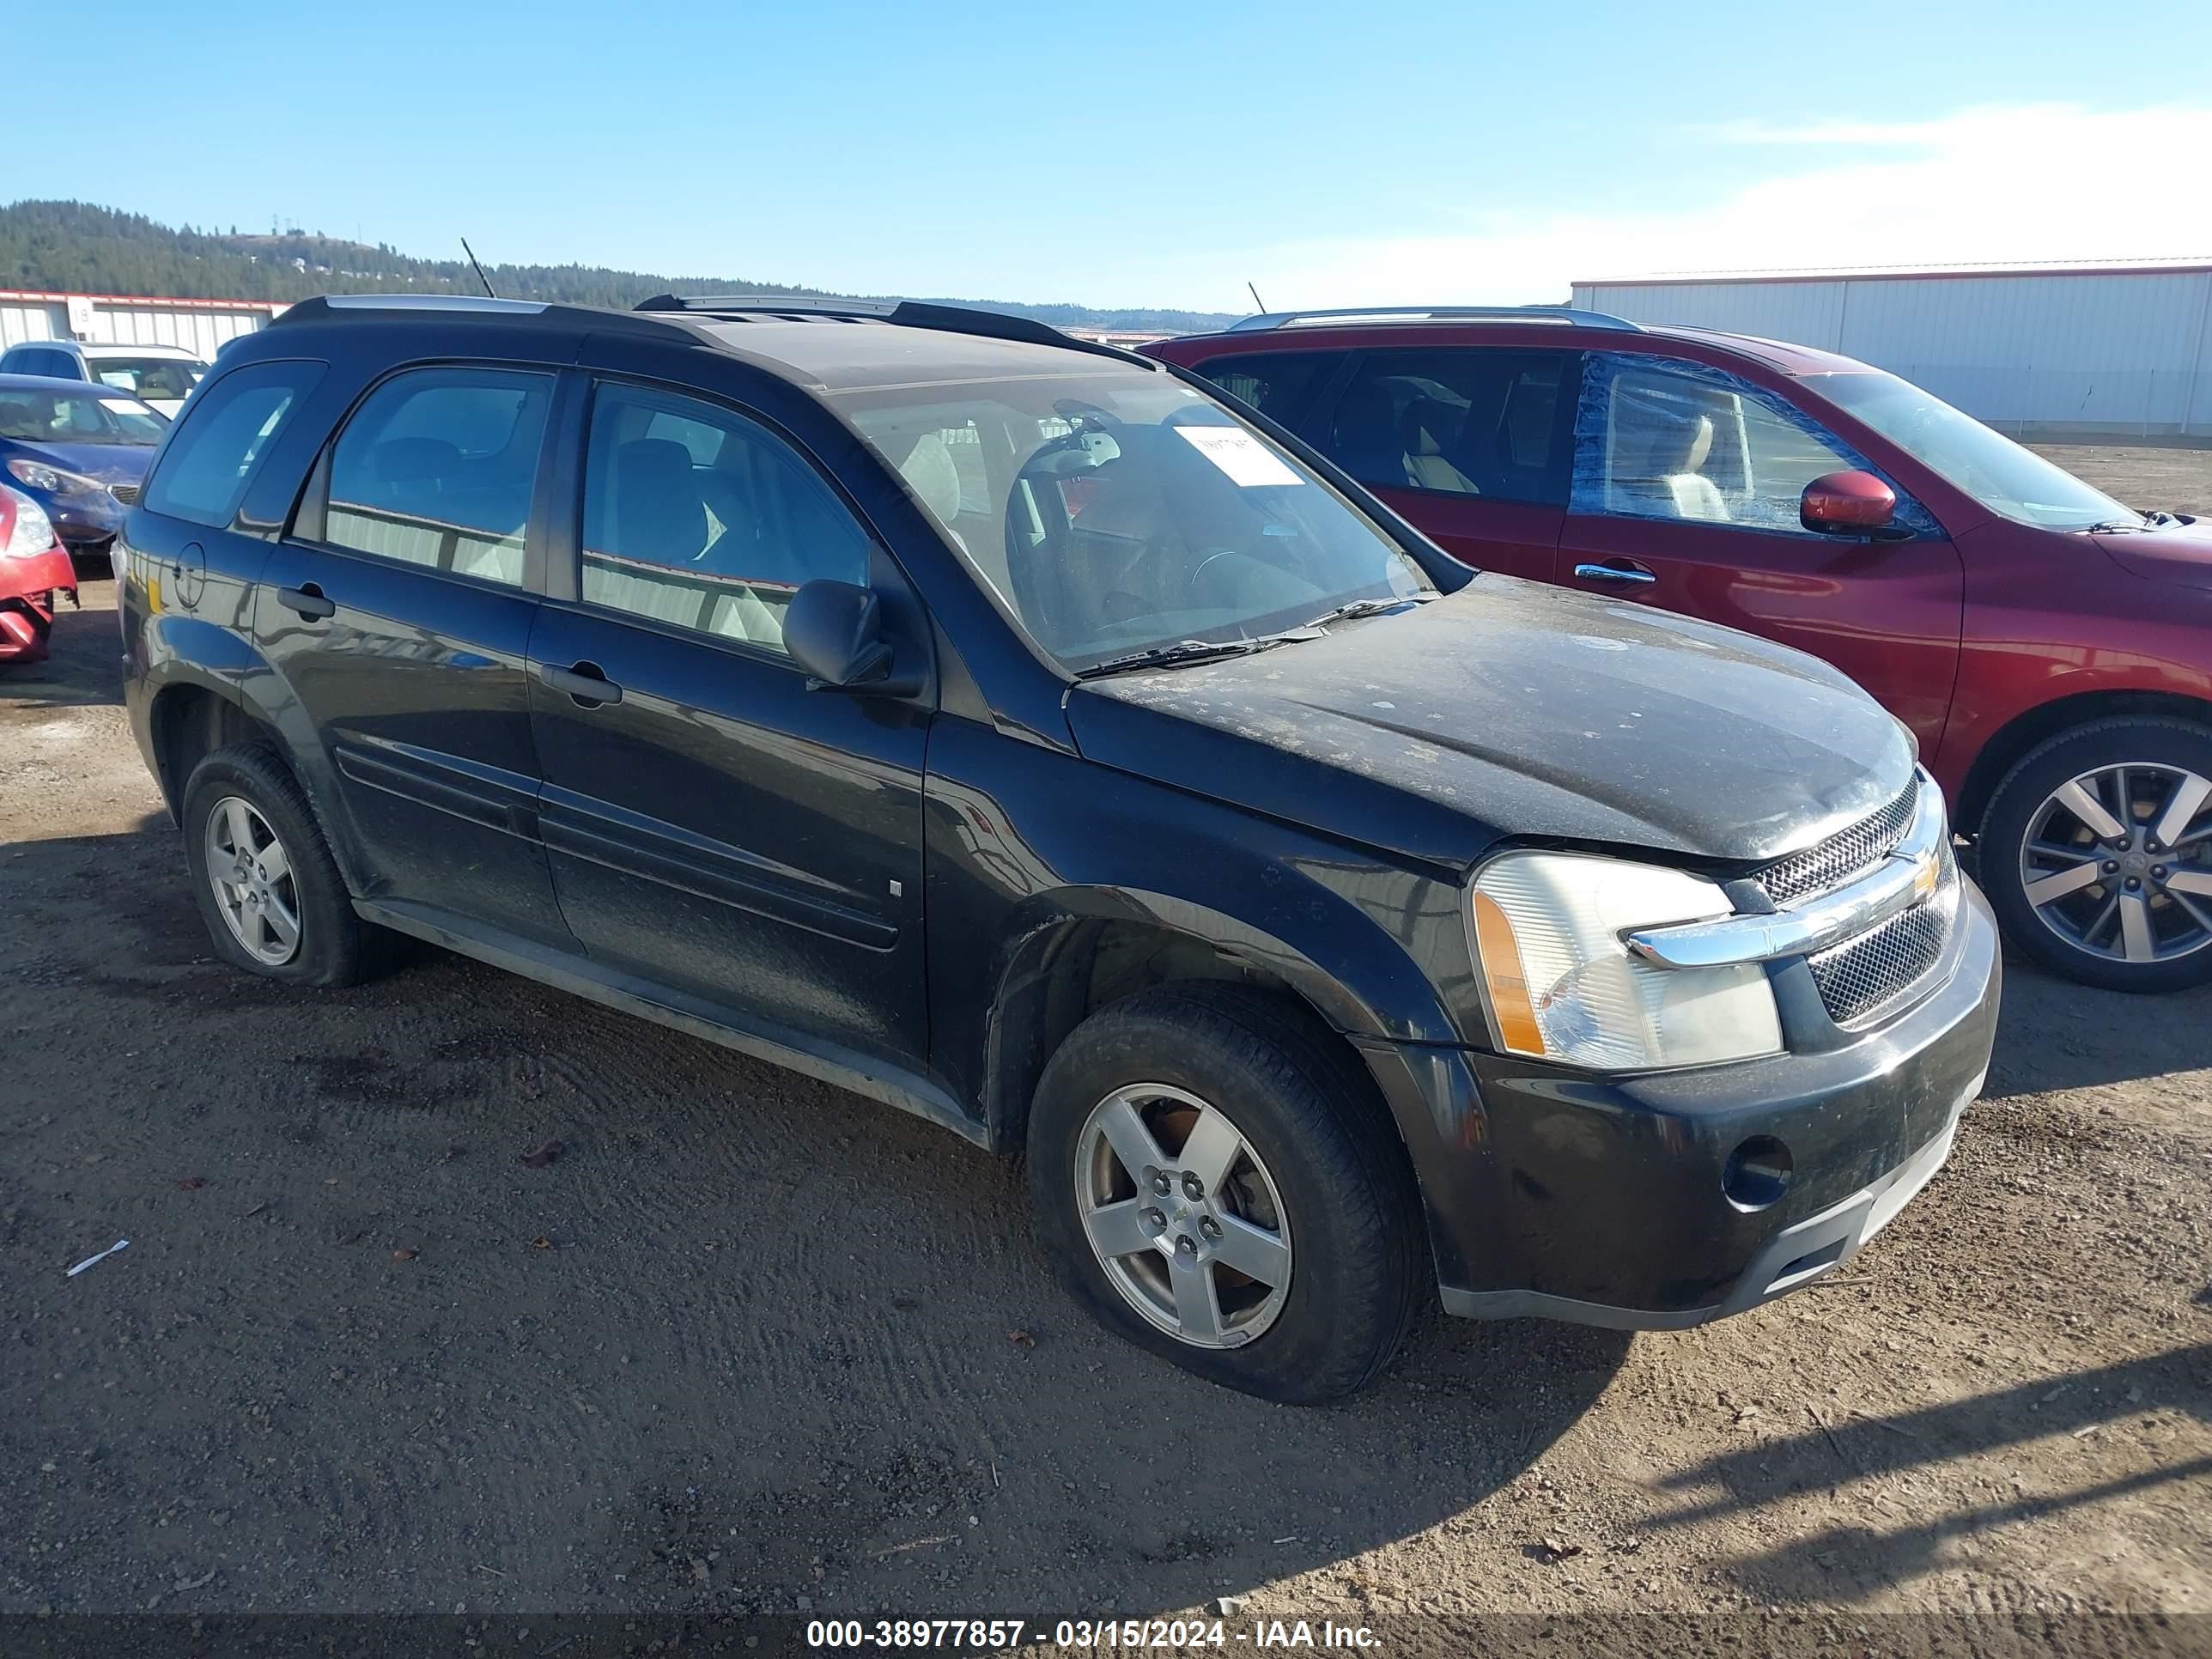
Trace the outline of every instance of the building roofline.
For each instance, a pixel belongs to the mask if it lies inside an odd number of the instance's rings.
[[[1950,280],[2137,275],[2163,276],[2212,274],[2212,259],[2185,259],[2025,265],[2002,264],[1915,268],[1874,267],[1774,271],[1749,271],[1575,279],[1571,285],[1576,289],[1656,287],[1737,285],[1779,285],[1843,282]]]
[[[262,300],[118,295],[63,291],[0,289],[0,302],[64,302],[72,299],[88,300],[96,303],[142,305],[193,309],[283,311],[295,302]]]

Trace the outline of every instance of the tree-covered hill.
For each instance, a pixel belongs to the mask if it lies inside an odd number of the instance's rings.
[[[281,226],[270,233],[240,232],[238,227],[169,228],[143,216],[77,202],[27,200],[0,207],[0,288],[184,297],[292,301],[323,294],[370,291],[477,293],[477,277],[465,260],[418,259],[381,243],[374,246]],[[599,266],[489,264],[484,267],[496,292],[508,297],[626,307],[655,293],[801,295],[820,290],[732,277],[675,277]],[[1069,303],[990,303],[993,307],[1063,326],[1188,332],[1222,326],[1228,315],[1172,310],[1099,308]]]

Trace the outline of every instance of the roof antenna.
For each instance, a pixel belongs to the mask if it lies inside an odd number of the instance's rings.
[[[461,240],[465,251],[483,289],[487,297],[497,298],[496,294],[465,237]]]
[[[1257,292],[1255,285],[1248,278],[1248,290],[1251,292],[1255,306],[1261,313],[1266,313],[1267,308]]]

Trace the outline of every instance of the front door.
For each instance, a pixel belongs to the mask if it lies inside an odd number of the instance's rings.
[[[813,690],[781,647],[781,613],[799,583],[814,578],[882,583],[900,578],[842,499],[785,439],[733,409],[655,388],[609,380],[593,389],[582,465],[580,563],[573,600],[548,600],[532,644],[534,723],[545,777],[540,817],[564,917],[593,957],[620,973],[696,997],[731,1023],[847,1060],[858,1054],[921,1070],[927,1051],[922,928],[921,793],[928,712],[898,702]]]
[[[1480,568],[1544,581],[1553,579],[1555,552],[1568,498],[1571,435],[1579,355],[1565,350],[1436,346],[1364,351],[1322,425],[1321,447],[1344,469],[1456,558]]]
[[[1933,515],[1890,480],[1899,499],[1893,534],[1875,538],[1812,532],[1800,523],[1800,496],[1807,483],[1830,471],[1872,469],[1853,449],[1771,391],[1700,363],[1631,354],[1595,354],[1577,441],[1576,489],[1559,548],[1562,580],[1571,586],[1701,617],[1801,648],[1841,668],[1913,731],[1925,753],[1937,749],[1958,669],[1963,608],[1963,563]]]
[[[256,636],[323,740],[349,821],[368,867],[369,897],[431,908],[543,942],[568,942],[532,817],[538,786],[526,676],[526,647],[538,606],[531,568],[538,556],[532,508],[556,376],[510,368],[443,367],[406,370],[383,381],[349,416],[312,475],[290,536],[276,545],[264,568],[257,601]]]

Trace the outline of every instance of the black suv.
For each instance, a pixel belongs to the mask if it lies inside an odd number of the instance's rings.
[[[1679,1328],[1747,1308],[1831,1269],[1885,1223],[1941,1165],[1990,1056],[1999,970],[1988,909],[1953,865],[1943,804],[1899,726],[1831,668],[1790,650],[1682,617],[1474,572],[1443,554],[1324,459],[1182,371],[1017,319],[950,307],[657,300],[630,313],[514,302],[312,300],[231,349],[189,404],[127,522],[123,626],[131,724],[182,829],[191,881],[218,951],[243,969],[312,986],[356,981],[399,934],[426,939],[902,1106],[1026,1163],[1041,1234],[1075,1294],[1112,1328],[1206,1376],[1278,1400],[1321,1401],[1360,1387],[1388,1360],[1432,1273],[1449,1311]]]

